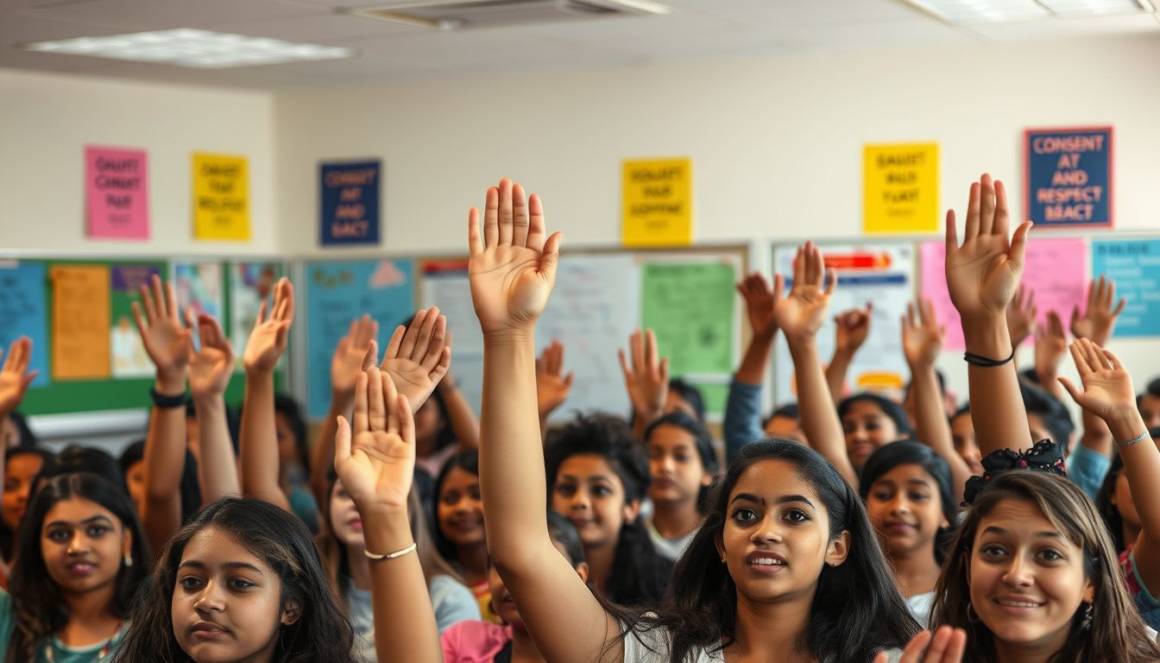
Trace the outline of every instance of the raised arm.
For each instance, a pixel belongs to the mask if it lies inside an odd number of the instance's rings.
[[[420,663],[440,663],[441,655],[435,617],[409,523],[408,504],[416,457],[414,423],[410,405],[406,397],[398,393],[389,375],[372,366],[357,376],[353,424],[343,416],[337,417],[334,466],[344,488],[353,500],[364,523],[367,556],[371,557],[370,568],[376,651],[379,661],[414,661]]]
[[[441,389],[447,409],[448,423],[464,448],[478,448],[478,423],[470,407],[446,379],[451,364],[452,354],[446,327],[446,319],[435,307],[417,311],[409,327],[397,326],[388,344],[381,368],[391,376],[401,393],[407,396],[414,413],[424,404],[436,388]]]
[[[988,366],[971,363],[968,368],[971,414],[981,455],[1003,448],[1028,449],[1033,445],[1019,386],[1018,376],[1013,360],[1013,349],[1006,320],[1006,310],[1020,283],[1030,221],[1021,223],[1009,241],[1009,217],[1005,187],[985,173],[979,182],[971,185],[963,243],[959,245],[953,210],[948,210],[946,224],[946,277],[950,296],[961,318],[967,352],[982,361],[998,364]]]
[[[570,392],[574,377],[572,372],[564,373],[564,356],[565,346],[559,341],[555,340],[544,348],[536,363],[537,402],[540,417],[541,429],[545,428],[550,415],[565,402]]]
[[[1064,391],[1057,379],[1059,375],[1059,366],[1062,359],[1067,352],[1067,341],[1061,319],[1056,311],[1048,311],[1046,324],[1037,324],[1035,333],[1034,354],[1034,369],[1040,386],[1053,396],[1060,400],[1064,394]]]
[[[163,284],[159,276],[154,275],[149,285],[140,287],[140,301],[132,304],[133,315],[143,344],[155,367],[154,405],[151,411],[144,452],[145,484],[142,524],[153,550],[158,552],[181,525],[181,498],[179,487],[184,467],[186,450],[184,397],[186,386],[186,373],[193,351],[191,332],[182,325],[177,307],[175,291],[171,283]],[[155,403],[167,400],[164,407]]]
[[[911,374],[911,387],[914,398],[917,434],[919,440],[929,446],[948,463],[951,471],[953,495],[956,502],[961,502],[964,488],[971,471],[960,455],[955,451],[951,429],[945,413],[935,370],[935,363],[942,348],[945,331],[937,319],[930,300],[922,298],[917,307],[908,303],[907,314],[902,320],[902,345]]]
[[[1073,309],[1070,326],[1073,335],[1077,338],[1087,338],[1101,348],[1106,346],[1112,335],[1118,317],[1126,305],[1126,300],[1122,298],[1116,303],[1114,281],[1102,276],[1090,283],[1086,305],[1081,315],[1078,309]],[[1082,419],[1083,429],[1080,446],[1110,458],[1114,450],[1113,436],[1104,420],[1085,411]]]
[[[546,660],[562,663],[589,663],[602,660],[619,662],[623,657],[618,624],[606,611],[552,543],[547,528],[547,490],[537,408],[535,373],[535,322],[544,309],[555,280],[561,235],[546,236],[542,205],[534,194],[526,203],[523,189],[504,178],[498,188],[488,189],[482,230],[475,208],[469,214],[470,280],[473,302],[484,336],[484,372],[480,474],[489,552],[524,620]]]
[[[835,325],[835,345],[831,360],[824,370],[833,403],[837,404],[842,398],[849,367],[857,352],[867,339],[870,332],[872,304],[868,303],[864,308],[851,309],[838,314],[834,319]]]
[[[629,342],[631,358],[631,367],[623,351],[618,348],[618,358],[624,378],[626,388],[633,411],[633,433],[636,440],[643,440],[643,434],[649,423],[662,415],[667,397],[669,380],[669,363],[667,358],[660,358],[655,333],[649,329],[644,331],[638,330],[630,335]]]
[[[447,412],[448,422],[461,450],[478,449],[480,442],[480,432],[479,421],[474,410],[463,393],[460,389],[453,373],[448,371],[447,376],[440,381],[437,387],[443,399]]]
[[[332,356],[331,367],[331,400],[328,414],[320,426],[319,435],[312,450],[310,476],[311,490],[319,506],[328,504],[327,490],[331,465],[334,455],[334,442],[337,431],[337,417],[349,416],[353,405],[358,375],[377,361],[377,346],[375,340],[378,333],[378,323],[366,314],[352,321],[347,334],[339,342]]]
[[[1082,391],[1064,377],[1059,380],[1081,407],[1106,421],[1116,442],[1141,526],[1141,531],[1132,549],[1136,570],[1152,595],[1160,593],[1160,453],[1135,405],[1135,393],[1130,375],[1115,355],[1086,339],[1079,339],[1072,344],[1071,353],[1083,385]]]
[[[234,369],[234,357],[231,346],[215,317],[203,314],[197,317],[191,310],[187,315],[190,326],[198,329],[201,347],[192,356],[189,366],[189,383],[199,427],[200,455],[198,470],[202,501],[206,504],[228,497],[241,495],[237,461],[231,441],[224,396]]]
[[[810,445],[828,460],[851,486],[857,489],[858,482],[857,474],[846,452],[844,433],[831,397],[819,356],[816,337],[825,317],[829,302],[837,282],[836,272],[825,268],[821,252],[811,241],[799,248],[793,263],[794,273],[790,295],[777,303],[775,310],[776,321],[785,336],[793,362],[803,431]]]
[[[272,310],[263,302],[243,355],[245,374],[245,390],[240,435],[242,490],[245,496],[269,502],[289,511],[289,502],[280,485],[280,462],[277,444],[274,401],[274,370],[279,359],[286,349],[294,312],[294,298],[293,285],[284,276],[276,285]]]
[[[776,303],[782,299],[784,280],[781,274],[776,275],[773,287],[760,273],[755,272],[749,275],[735,286],[744,301],[752,333],[750,341],[729,389],[723,426],[727,459],[732,459],[744,445],[760,439],[764,436],[761,424],[761,392],[765,370],[768,365],[777,328],[774,312]]]
[[[1008,305],[1005,315],[1009,334],[1013,347],[1018,348],[1032,333],[1036,326],[1038,311],[1035,301],[1034,291],[1022,285],[1017,289],[1015,296]]]
[[[7,423],[7,417],[18,408],[32,382],[38,376],[36,371],[28,371],[32,349],[32,341],[27,337],[20,337],[11,344],[0,368],[0,434]],[[3,484],[4,472],[6,465],[6,446],[0,443],[0,485]],[[0,348],[0,356],[4,355],[3,348]]]

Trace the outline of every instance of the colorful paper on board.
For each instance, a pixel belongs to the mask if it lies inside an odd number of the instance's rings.
[[[686,246],[692,244],[692,162],[687,158],[653,160],[627,160],[622,163],[622,244],[627,247]]]
[[[244,348],[255,325],[262,301],[272,302],[274,287],[284,271],[282,264],[270,262],[238,262],[230,264],[230,312],[231,320],[227,332],[234,348]],[[235,352],[238,369],[243,367],[242,352]]]
[[[1072,129],[1032,129],[1025,132],[1026,217],[1041,228],[1112,226],[1113,170],[1113,128],[1108,126]]]
[[[1117,299],[1123,297],[1127,304],[1117,321],[1113,336],[1119,338],[1160,337],[1160,239],[1142,239],[1138,240],[1097,240],[1092,242],[1092,277],[1107,276],[1115,282]]]
[[[165,277],[156,266],[141,264],[130,265],[115,265],[111,266],[112,299],[129,303],[129,307],[112,305],[110,334],[111,370],[112,375],[117,378],[145,377],[155,374],[155,368],[145,349],[131,315],[131,302],[140,300],[140,287],[150,286],[153,275]]]
[[[414,313],[414,266],[411,260],[382,260],[315,262],[306,264],[306,298],[307,318],[310,322],[307,337],[308,415],[313,420],[325,418],[330,405],[330,363],[335,348],[356,318],[368,314],[380,324],[378,340],[380,352],[384,351],[395,327]]]
[[[863,147],[863,229],[865,233],[935,233],[939,228],[939,146],[935,143],[867,145]]]
[[[730,373],[733,365],[734,309],[736,299],[734,285],[738,277],[733,265],[708,262],[678,263],[649,263],[642,267],[642,326],[654,330],[658,340],[659,352],[670,359],[670,374],[675,377],[691,373],[710,374]]]
[[[248,166],[246,157],[199,153],[194,153],[192,158],[194,238],[201,240],[250,240],[250,214]]]
[[[85,150],[85,177],[87,232],[89,238],[149,239],[148,172],[147,153],[143,150],[116,149],[87,146]]]
[[[110,273],[106,266],[57,266],[51,268],[52,293],[52,372],[54,380],[103,379],[110,377]]]
[[[380,240],[380,218],[379,209],[381,180],[381,162],[377,160],[368,161],[320,164],[320,242],[323,246],[338,245],[378,244]]]
[[[46,276],[44,264],[39,262],[12,262],[0,262],[0,347],[6,352],[13,342],[24,335],[32,340],[32,354],[29,364],[29,370],[39,372],[31,386],[40,387],[49,384],[48,347],[49,349],[46,308]]]
[[[1082,305],[1087,293],[1086,268],[1087,245],[1082,238],[1063,238],[1037,237],[1028,243],[1025,258],[1023,285],[1034,293],[1038,314],[1037,323],[1046,323],[1048,313],[1053,310],[1058,313],[1066,325],[1074,306]],[[920,250],[922,283],[921,290],[923,296],[931,299],[940,323],[946,327],[944,350],[964,350],[964,342],[960,318],[950,299],[945,276],[945,244],[940,241],[922,243]],[[1033,338],[1028,337],[1024,345],[1033,344]]]
[[[224,315],[223,272],[222,263],[215,261],[176,261],[172,263],[173,279],[180,314],[184,317],[191,307],[196,315],[207,314],[221,321]]]

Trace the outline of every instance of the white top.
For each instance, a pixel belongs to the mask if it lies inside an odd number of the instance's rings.
[[[624,663],[669,663],[671,637],[667,629],[657,628],[646,631],[633,631],[626,636],[624,642]],[[724,655],[719,646],[707,649],[699,647],[692,652],[691,663],[724,663]],[[886,650],[890,663],[896,663],[901,659],[902,651],[898,649]]]
[[[905,599],[907,605],[912,615],[922,628],[928,628],[931,620],[931,611],[936,593],[932,592],[914,595]]]
[[[698,528],[679,538],[671,539],[665,537],[656,529],[650,517],[646,522],[648,532],[655,548],[662,557],[674,562],[682,556],[689,545],[700,529]]]

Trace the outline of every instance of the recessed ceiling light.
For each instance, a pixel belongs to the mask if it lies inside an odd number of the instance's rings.
[[[225,68],[353,57],[353,51],[346,48],[294,43],[268,38],[251,37],[183,28],[170,30],[97,37],[84,37],[67,40],[34,43],[26,46],[27,50],[51,53],[81,55],[151,63],[161,63],[194,68]]]

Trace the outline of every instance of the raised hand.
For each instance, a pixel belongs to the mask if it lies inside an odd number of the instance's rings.
[[[1007,326],[1013,347],[1017,347],[1030,336],[1036,324],[1038,311],[1035,302],[1034,290],[1021,285],[1018,289],[1015,296],[1009,304],[1006,313]]]
[[[409,327],[398,326],[393,333],[384,356],[381,369],[390,376],[401,394],[405,395],[415,412],[424,404],[432,392],[448,372],[451,362],[451,348],[448,341],[445,316],[441,315],[438,309],[434,307],[417,311]]]
[[[906,315],[902,317],[902,345],[908,365],[913,369],[932,366],[935,362],[942,348],[945,335],[945,327],[939,324],[931,302],[928,298],[920,298],[917,308],[914,303],[908,303]]]
[[[872,304],[868,302],[865,308],[851,309],[840,313],[833,318],[836,326],[835,339],[835,354],[853,357],[866,340],[870,332]]]
[[[1027,235],[1032,225],[1030,220],[1019,225],[1012,238],[1008,240],[1009,218],[1005,187],[999,180],[993,183],[989,175],[984,174],[979,182],[971,185],[963,243],[959,246],[954,211],[948,210],[946,220],[946,276],[950,297],[965,323],[975,319],[999,319],[1004,315],[1019,285],[1023,269]]]
[[[224,394],[234,369],[234,358],[231,346],[218,321],[212,316],[205,314],[197,315],[191,306],[187,311],[187,320],[191,328],[197,328],[200,340],[200,348],[192,354],[188,369],[190,393],[194,398],[219,396]]]
[[[389,375],[372,366],[357,376],[353,424],[339,415],[335,446],[335,470],[344,487],[361,512],[378,508],[405,513],[412,482],[416,455],[414,424],[411,407],[405,396],[399,393]]]
[[[31,358],[32,340],[25,336],[19,338],[12,343],[9,348],[0,372],[0,430],[3,426],[3,418],[18,408],[23,399],[28,388],[39,373],[27,370]],[[0,356],[4,349],[0,348]]]
[[[790,295],[775,304],[775,320],[790,345],[813,340],[824,321],[830,298],[836,286],[838,275],[831,269],[826,269],[820,250],[811,242],[807,242],[797,250],[793,263],[793,280]]]
[[[286,277],[282,277],[275,286],[272,313],[264,300],[261,306],[255,324],[244,350],[243,361],[246,370],[254,372],[271,372],[286,349],[289,331],[293,321],[295,300],[293,286]]]
[[[949,626],[942,626],[932,635],[930,631],[925,630],[916,635],[908,644],[898,663],[960,663],[965,652],[966,642],[966,632],[962,629],[956,629]],[[874,663],[887,663],[889,656],[885,651],[875,656]]]
[[[190,330],[184,327],[180,318],[174,289],[171,283],[163,284],[160,277],[154,273],[149,286],[140,286],[140,302],[134,301],[131,306],[136,325],[146,351],[156,368],[158,378],[174,391],[183,390],[187,368],[193,353],[192,336]]]
[[[1070,350],[1082,383],[1083,390],[1078,389],[1069,379],[1060,377],[1059,381],[1077,403],[1085,410],[1105,420],[1127,417],[1136,415],[1135,393],[1130,374],[1124,368],[1117,357],[1109,351],[1101,348],[1090,340],[1081,338],[1072,343]]]
[[[562,235],[558,232],[547,237],[541,200],[534,194],[526,202],[524,189],[506,178],[487,191],[482,235],[478,209],[472,208],[469,214],[469,277],[474,307],[484,335],[511,332],[526,334],[544,309],[554,284]]]
[[[1060,316],[1054,311],[1049,311],[1047,323],[1037,325],[1036,330],[1034,350],[1035,366],[1036,373],[1041,383],[1047,386],[1048,379],[1054,381],[1054,377],[1058,374],[1058,366],[1067,350],[1067,340]]]
[[[784,280],[780,274],[776,275],[772,289],[763,275],[758,272],[754,272],[743,279],[740,283],[736,284],[736,289],[745,301],[749,321],[755,336],[773,336],[777,330],[776,320],[774,314],[775,304],[783,298]]]
[[[1072,335],[1078,338],[1086,338],[1103,347],[1111,336],[1116,320],[1126,305],[1126,300],[1122,298],[1113,306],[1115,298],[1115,283],[1102,275],[1090,283],[1085,309],[1081,315],[1078,307],[1073,308],[1070,324]]]
[[[364,367],[364,362],[378,334],[378,323],[368,315],[364,315],[352,321],[348,332],[339,342],[332,357],[331,366],[331,387],[334,397],[338,400],[353,398],[358,376]],[[377,357],[371,357],[371,363],[377,363]]]
[[[639,330],[632,333],[629,339],[631,358],[631,367],[622,348],[618,350],[618,358],[624,376],[626,388],[633,408],[638,418],[647,422],[663,414],[668,391],[669,377],[669,363],[667,358],[660,358],[655,334],[650,328],[643,333]]]
[[[553,340],[542,352],[536,363],[536,381],[538,408],[542,420],[565,402],[570,392],[574,376],[572,372],[564,374],[563,370],[564,356],[564,346],[561,342]]]

